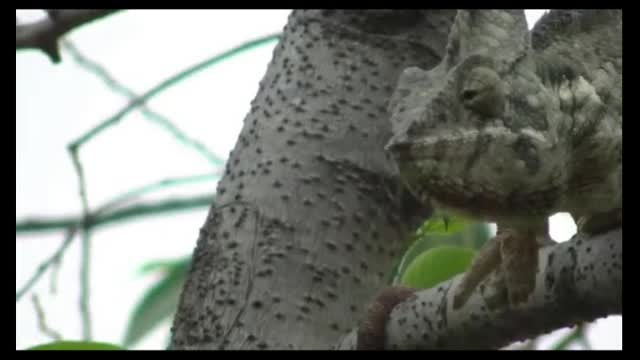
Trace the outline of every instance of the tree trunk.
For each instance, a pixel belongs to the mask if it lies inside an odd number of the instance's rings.
[[[192,263],[172,328],[172,349],[329,349],[358,322],[367,303],[389,279],[393,266],[407,247],[410,232],[428,216],[428,211],[403,190],[395,169],[382,149],[391,134],[386,105],[401,71],[410,65],[429,69],[440,61],[455,11],[310,10],[292,12],[248,115],[234,150],[230,153],[225,174],[219,183],[215,202],[200,232]]]

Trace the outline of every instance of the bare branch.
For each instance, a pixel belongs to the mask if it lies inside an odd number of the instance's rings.
[[[87,226],[94,228],[100,226],[144,216],[157,215],[168,212],[177,212],[192,209],[210,207],[216,195],[211,193],[209,194],[203,194],[190,197],[175,198],[147,203],[141,203],[108,212],[96,211],[90,214],[87,220]],[[59,218],[49,218],[45,219],[35,218],[24,219],[16,223],[16,234],[31,232],[50,231],[56,231],[76,225],[83,220],[78,217],[63,217]]]
[[[453,290],[460,284],[461,275],[434,288],[417,292],[415,296],[397,305],[392,311],[386,326],[386,349],[435,349],[439,348],[454,349],[498,349],[515,342],[545,334],[551,331],[608,316],[622,314],[622,229],[617,229],[609,232],[591,237],[578,235],[569,241],[543,248],[540,252],[536,289],[529,301],[517,308],[508,308],[505,289],[496,275],[485,281],[470,298],[468,303],[459,310],[452,311]],[[357,340],[356,331],[352,331],[342,339],[336,348],[343,349],[355,349]]]
[[[119,10],[98,10],[90,9],[88,10],[51,10],[47,11],[49,16],[37,22],[23,25],[16,24],[16,50],[33,49],[38,49],[47,54],[53,63],[60,63],[60,54],[58,44],[58,39],[71,30],[75,28],[118,11]]]
[[[88,203],[88,197],[84,172],[84,168],[80,160],[78,147],[69,145],[68,149],[73,162],[74,168],[78,177],[79,194],[82,207],[82,218],[81,223],[82,227],[81,258],[80,281],[81,286],[80,303],[80,311],[82,319],[82,324],[83,340],[87,341],[91,340],[90,296],[89,295],[90,288],[89,284],[90,272],[90,241],[91,227],[87,225],[87,220],[90,215],[90,209]]]
[[[38,321],[38,326],[41,332],[54,340],[59,341],[63,339],[62,335],[57,331],[49,327],[46,323],[44,310],[37,295],[35,293],[32,297],[32,301],[37,315]]]

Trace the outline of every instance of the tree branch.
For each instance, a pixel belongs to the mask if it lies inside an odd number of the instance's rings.
[[[461,275],[436,287],[418,292],[411,298],[397,305],[392,311],[386,326],[386,348],[395,349],[469,349],[498,349],[517,341],[535,337],[563,327],[570,326],[608,316],[622,314],[622,229],[618,229],[591,237],[576,235],[572,240],[540,249],[539,269],[535,291],[529,301],[517,308],[511,309],[507,307],[506,293],[497,276],[492,276],[479,286],[466,305],[457,311],[452,310],[453,289],[460,284]],[[352,331],[338,344],[337,349],[356,349],[356,331]]]
[[[53,10],[47,12],[49,16],[37,22],[23,25],[16,24],[16,50],[33,49],[38,49],[47,54],[53,63],[60,63],[60,54],[58,44],[58,39],[66,33],[75,28],[118,11],[119,10],[91,10]]]
[[[32,301],[37,315],[38,321],[38,326],[41,332],[56,341],[59,341],[63,339],[62,335],[58,332],[49,327],[46,323],[44,309],[43,309],[38,296],[34,294],[32,297]]]
[[[141,216],[158,215],[165,212],[181,211],[189,209],[207,207],[211,205],[215,196],[214,194],[204,194],[191,197],[164,200],[152,203],[145,203],[129,206],[124,208],[103,213],[98,211],[88,215],[87,226],[94,227]],[[70,227],[75,225],[82,221],[80,217],[64,217],[55,219],[36,219],[38,218],[25,219],[16,223],[16,233],[57,230]]]

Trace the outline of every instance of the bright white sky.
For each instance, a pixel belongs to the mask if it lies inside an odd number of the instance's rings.
[[[16,55],[16,217],[75,215],[81,212],[76,177],[65,146],[124,106],[128,100],[109,90],[102,81],[78,66],[65,51],[61,65],[52,65],[42,53],[24,50]],[[88,57],[99,62],[119,81],[139,93],[193,64],[252,39],[283,30],[290,10],[191,10],[169,11],[137,10],[124,12],[74,31],[67,37]],[[155,279],[138,275],[139,266],[151,260],[180,258],[191,253],[206,215],[205,209],[164,217],[156,217],[101,228],[94,233],[92,243],[91,303],[94,338],[98,341],[121,343],[132,309]],[[171,119],[186,133],[202,142],[222,158],[226,158],[233,146],[273,51],[273,43],[208,69],[170,89],[149,102],[151,108]],[[211,172],[211,165],[197,153],[180,145],[158,126],[145,119],[139,112],[133,112],[82,149],[81,155],[85,168],[90,206],[97,206],[128,189],[164,179]],[[77,239],[68,250],[58,275],[58,291],[54,296],[49,293],[50,275],[46,274],[35,288],[45,311],[47,324],[68,339],[79,339],[81,335],[80,317],[78,312],[80,247]],[[21,288],[43,259],[48,258],[64,239],[61,232],[16,237],[16,289]],[[36,315],[28,293],[16,306],[16,350],[51,340],[38,330]],[[595,349],[622,349],[622,317],[609,317],[592,326],[588,337]],[[576,230],[568,215],[560,214],[552,218],[551,235],[560,242],[569,239]],[[170,325],[168,321],[135,347],[139,349],[164,349]],[[212,181],[180,190],[165,190],[158,197],[216,191]],[[17,10],[18,17],[26,22],[39,16],[38,12]],[[529,10],[527,14],[530,27],[542,14],[542,10]],[[560,329],[542,342],[548,344],[567,332]]]

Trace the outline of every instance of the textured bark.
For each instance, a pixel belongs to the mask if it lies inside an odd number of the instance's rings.
[[[453,294],[461,279],[461,275],[434,288],[418,292],[410,299],[397,305],[391,313],[386,328],[386,349],[497,349],[515,342],[538,336],[560,328],[594,320],[603,317],[622,314],[622,231],[619,229],[589,238],[578,236],[569,241],[540,250],[539,262],[540,270],[537,276],[536,287],[530,300],[515,309],[508,308],[504,287],[492,286],[500,279],[490,278],[474,293],[467,304],[459,310],[452,310]],[[356,334],[354,330],[338,344],[337,349],[356,349]]]
[[[440,60],[455,11],[293,11],[247,117],[235,148],[230,154],[225,175],[218,185],[216,203],[201,230],[172,330],[172,349],[328,349],[359,320],[369,299],[388,281],[393,265],[408,245],[409,232],[428,216],[428,211],[405,192],[383,148],[391,134],[386,105],[400,72],[408,66],[431,67]]]

